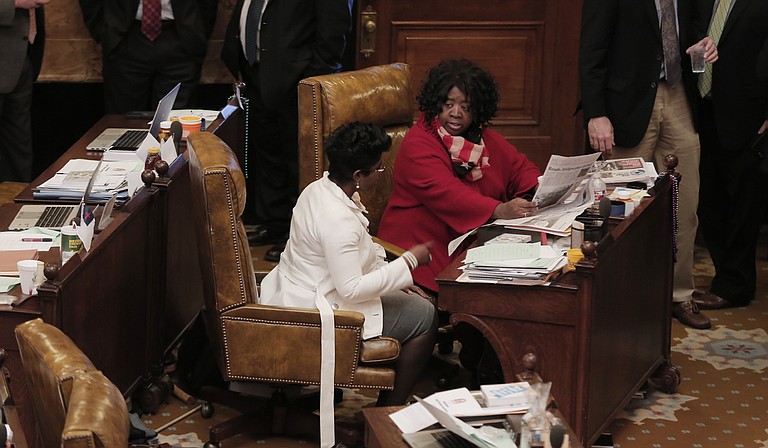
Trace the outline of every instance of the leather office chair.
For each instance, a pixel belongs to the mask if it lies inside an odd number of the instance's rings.
[[[130,424],[126,403],[117,387],[108,380],[61,330],[38,319],[16,326],[15,333],[35,413],[37,430],[44,446],[85,447],[127,447]]]
[[[255,383],[268,384],[272,393],[268,407],[210,428],[208,446],[215,446],[223,439],[243,431],[268,433],[317,434],[320,420],[310,412],[317,409],[317,402],[305,413],[285,403],[284,397],[291,387],[306,385],[320,385],[320,313],[313,309],[284,308],[257,304],[257,290],[247,238],[241,218],[245,202],[245,181],[236,157],[227,145],[211,133],[203,132],[189,135],[188,146],[192,202],[204,291],[204,315],[217,364],[224,379],[229,383],[230,391],[214,391],[203,388],[203,398],[223,403],[241,410],[254,407],[257,399],[236,394],[231,391]],[[394,382],[393,364],[399,353],[399,342],[389,338],[362,339],[363,314],[349,311],[335,311],[335,364],[334,383],[336,387],[353,388],[392,389]]]
[[[382,159],[387,166],[374,191],[361,192],[361,200],[368,211],[369,231],[392,258],[402,255],[404,249],[377,238],[378,225],[394,186],[393,174],[395,162],[400,145],[413,122],[413,102],[410,65],[403,63],[395,63],[358,70],[307,78],[300,81],[298,93],[299,111],[299,176],[301,189],[320,178],[327,165],[324,150],[324,141],[333,130],[344,124],[357,121],[382,125],[392,140],[391,150],[382,154]],[[438,347],[441,354],[450,354],[453,350],[454,334],[443,315],[438,335]],[[438,380],[438,387],[448,387],[451,379],[458,373],[458,366],[451,361],[440,366],[442,376]]]

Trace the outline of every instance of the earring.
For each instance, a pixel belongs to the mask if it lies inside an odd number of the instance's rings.
[[[355,188],[357,191],[360,187],[359,182],[356,182],[355,187]]]

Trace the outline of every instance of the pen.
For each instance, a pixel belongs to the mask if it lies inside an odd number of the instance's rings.
[[[24,242],[51,242],[54,240],[51,238],[22,238],[21,241]]]

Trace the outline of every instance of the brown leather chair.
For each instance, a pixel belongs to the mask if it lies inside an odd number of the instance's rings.
[[[388,168],[380,178],[375,190],[361,192],[361,200],[368,211],[369,231],[386,250],[390,258],[400,256],[405,249],[376,238],[380,220],[394,186],[393,175],[395,162],[400,145],[413,122],[414,103],[413,99],[410,66],[404,63],[395,63],[358,70],[307,78],[300,81],[298,93],[299,109],[299,176],[301,189],[320,178],[327,167],[327,160],[324,154],[324,141],[332,131],[344,124],[357,121],[382,125],[392,140],[391,149],[381,155]],[[447,354],[453,351],[454,336],[445,314],[440,316],[443,323],[438,332],[438,345],[440,353]],[[437,366],[441,371],[437,383],[438,387],[447,388],[458,372],[458,364],[437,357],[442,364]]]
[[[413,105],[410,66],[401,62],[358,70],[308,78],[300,81],[298,90],[299,108],[299,179],[301,188],[320,178],[327,167],[327,160],[324,154],[324,141],[332,131],[344,124],[357,121],[383,126],[392,139],[391,149],[382,155],[384,162],[389,168],[378,184],[376,190],[362,193],[362,201],[368,211],[369,230],[372,235],[376,236],[380,219],[393,188],[392,174],[398,149],[413,121]]]
[[[273,433],[318,433],[319,421],[310,411],[317,409],[316,401],[308,413],[293,412],[296,408],[284,404],[282,399],[288,387],[320,384],[320,315],[316,310],[265,306],[257,303],[257,289],[248,242],[241,218],[245,203],[245,181],[236,157],[227,145],[214,134],[203,132],[190,135],[188,145],[192,201],[204,289],[204,315],[219,370],[232,389],[252,383],[268,384],[272,391],[271,412],[255,412],[211,428],[209,443],[213,445],[228,437],[246,430]],[[362,339],[363,314],[349,311],[334,311],[336,351],[334,382],[336,387],[353,388],[392,389],[394,382],[393,364],[399,353],[398,341],[388,338]],[[254,397],[233,397],[233,393],[217,393],[204,389],[203,396],[240,409],[254,406]]]
[[[40,318],[16,326],[15,333],[36,418],[37,431],[44,446],[127,447],[130,424],[126,403],[119,391],[91,362],[80,350],[69,337],[57,328],[44,322]]]

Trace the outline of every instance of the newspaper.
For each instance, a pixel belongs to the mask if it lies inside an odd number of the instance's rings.
[[[494,225],[502,225],[512,229],[531,230],[547,232],[559,236],[566,236],[570,234],[570,227],[575,218],[591,205],[594,200],[592,191],[588,181],[588,177],[590,170],[601,153],[568,157],[555,155],[551,157],[544,174],[539,179],[539,185],[533,200],[540,209],[532,216],[521,218],[495,220]]]
[[[595,171],[599,172],[602,179],[605,183],[616,183],[643,182],[648,184],[658,176],[652,163],[645,162],[643,158],[638,157],[633,158],[615,159],[595,162]]]

